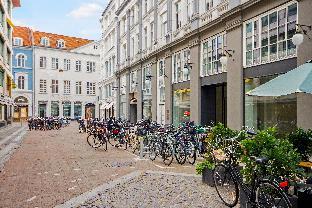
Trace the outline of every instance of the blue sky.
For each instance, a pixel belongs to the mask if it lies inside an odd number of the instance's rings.
[[[99,20],[102,12],[107,4],[108,0],[21,0],[22,6],[19,8],[15,8],[13,12],[13,20],[15,25],[24,26],[28,26],[36,30],[60,34],[97,40],[99,39],[101,33]]]

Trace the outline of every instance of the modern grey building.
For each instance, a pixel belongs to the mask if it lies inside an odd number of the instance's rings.
[[[310,0],[294,1],[290,0],[131,0],[115,1],[116,28],[116,81],[116,117],[129,118],[132,122],[144,118],[149,118],[163,124],[168,123],[177,123],[190,120],[203,124],[222,122],[235,129],[239,129],[244,125],[257,128],[262,128],[276,125],[282,129],[290,130],[297,125],[306,128],[312,128],[312,96],[304,94],[274,98],[257,98],[245,96],[246,92],[312,59],[312,41],[305,36],[303,44],[296,48],[292,41],[292,37],[298,28],[297,24],[304,25],[312,25],[312,5]],[[229,58],[226,65],[221,64],[220,58],[225,55]],[[312,35],[312,31],[307,28],[308,34]]]

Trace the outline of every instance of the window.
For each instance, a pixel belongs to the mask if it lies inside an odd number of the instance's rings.
[[[147,48],[147,42],[148,38],[147,35],[148,37],[147,28],[146,26],[144,29],[144,46],[146,50]]]
[[[23,76],[18,76],[18,89],[24,90],[25,88],[25,77]]]
[[[45,46],[49,46],[50,45],[49,40],[47,37],[42,37],[40,43],[41,45]]]
[[[157,89],[158,87],[159,102],[164,103],[165,101],[165,59],[158,61],[158,77],[157,75],[158,79],[158,84]]]
[[[77,81],[76,84],[76,93],[77,95],[81,95],[82,93],[82,82],[81,81]]]
[[[57,93],[59,92],[58,87],[58,80],[52,80],[52,93],[58,94]]]
[[[40,61],[39,66],[41,68],[46,68],[46,61],[47,61],[46,57],[40,57]]]
[[[263,15],[257,17],[249,21],[244,24],[244,65],[249,66],[267,63],[286,58],[296,56],[296,46],[292,42],[291,38],[292,38],[296,31],[297,15],[297,3],[290,3],[282,6]]]
[[[136,92],[137,90],[137,84],[138,86],[137,79],[137,71],[131,71],[130,76],[130,92]]]
[[[165,37],[167,33],[167,13],[163,13],[160,17],[161,21],[161,37]]]
[[[205,0],[205,9],[206,11],[210,10],[213,6],[213,0]]]
[[[87,95],[95,95],[95,83],[89,82],[87,82]]]
[[[150,43],[151,47],[154,45],[154,25],[153,21],[150,25],[151,30],[150,32],[151,40],[150,38],[151,41],[151,45]]]
[[[24,68],[25,67],[25,63],[26,57],[24,54],[18,54],[17,57],[17,67],[21,67]]]
[[[81,71],[81,61],[79,60],[77,61],[76,62],[76,71]]]
[[[188,65],[189,62],[190,64],[190,49],[187,48],[174,54],[173,57],[173,81],[174,83],[179,82],[188,81],[190,78],[190,72],[191,66]]]
[[[60,48],[65,48],[65,41],[63,40],[58,40],[57,43],[57,47]]]
[[[21,38],[15,37],[13,41],[13,45],[16,46],[23,46],[23,39]]]
[[[148,0],[144,0],[144,14],[147,14],[148,8]]]
[[[179,17],[180,11],[180,2],[179,0],[176,4],[175,2],[175,16],[176,20],[175,18],[176,22],[176,29],[179,29],[181,26],[180,15]]]
[[[52,69],[59,69],[59,59],[57,58],[52,58]]]
[[[47,80],[43,80],[41,79],[39,84],[40,92],[41,93],[47,93]]]
[[[64,94],[70,94],[71,92],[71,85],[69,80],[64,80]]]
[[[150,95],[151,93],[151,77],[150,79],[151,71],[151,65],[147,65],[143,67],[142,76],[143,77],[142,82],[143,82],[142,85],[143,95]]]
[[[71,62],[70,59],[64,59],[64,70],[68,70],[66,71],[70,70],[71,66]]]
[[[222,72],[226,71],[226,68],[220,63],[220,59],[226,46],[226,35],[224,34],[220,34],[210,38],[209,39],[202,43],[202,60],[201,58],[202,65],[201,72],[201,76],[208,76],[214,74],[222,73]]]
[[[92,62],[88,61],[87,64],[87,72],[94,72],[95,70],[95,62]]]

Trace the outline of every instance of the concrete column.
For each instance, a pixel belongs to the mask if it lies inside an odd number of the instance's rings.
[[[157,121],[157,89],[157,62],[155,59],[152,63],[151,70],[151,75],[152,77],[151,82],[152,98],[152,119],[153,121]]]
[[[62,117],[63,115],[63,104],[60,100],[59,105],[59,116]],[[82,105],[82,107],[83,107],[83,106]]]
[[[128,70],[126,73],[126,116],[125,114],[126,119],[129,119],[130,121],[130,100],[129,96],[130,90],[130,73]]]
[[[191,61],[190,61],[192,64],[190,69],[190,88],[191,92],[190,97],[191,103],[190,101],[191,106],[190,115],[190,120],[195,122],[196,124],[200,124],[201,122],[201,90],[200,69],[200,49],[199,40],[197,39],[192,41],[190,49],[191,55]]]
[[[172,79],[172,56],[170,52],[166,54],[165,61],[165,73],[167,77],[165,79],[165,119],[165,124],[172,124],[172,118],[173,98]]]
[[[243,73],[243,43],[242,45],[243,39],[243,29],[242,25],[238,25],[232,29],[227,31],[227,49],[235,50],[233,56],[228,58],[227,69],[227,123],[228,127],[233,129],[240,130],[244,123],[244,96]]]
[[[47,105],[46,109],[47,107],[46,112],[46,116],[49,116],[47,117],[51,116],[51,100],[48,100]]]
[[[138,50],[140,53],[140,58],[142,58],[142,44],[143,40],[142,42],[143,30],[143,13],[142,4],[142,0],[138,0],[139,10],[139,18],[138,16],[139,20],[138,18],[139,28],[139,41]],[[139,117],[138,118],[139,120]]]
[[[168,33],[172,32],[172,24],[173,26],[172,19],[173,19],[172,16],[172,0],[167,0],[167,20],[168,24],[167,25],[167,29]]]
[[[81,113],[81,117],[85,119],[85,104],[87,103],[81,102],[81,106],[82,112]],[[61,109],[61,108],[60,107],[60,109]],[[60,112],[61,114],[61,111]]]
[[[143,108],[142,103],[143,99],[142,88],[142,66],[140,66],[140,67],[137,71],[137,84],[138,82],[137,88],[138,92],[137,97],[137,119],[140,120],[143,118],[142,111],[142,106]]]

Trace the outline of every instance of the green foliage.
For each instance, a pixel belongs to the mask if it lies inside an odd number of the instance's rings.
[[[308,161],[309,159],[312,155],[312,130],[308,130],[306,131],[302,129],[298,128],[295,132],[290,133],[287,137],[287,138],[293,145],[297,150],[301,156],[301,159],[304,161]]]
[[[205,168],[209,168],[207,169],[212,170],[215,168],[215,164],[209,160],[204,160],[203,162],[196,164],[196,173],[198,174],[202,174]]]
[[[243,147],[245,153],[242,157],[242,162],[246,165],[242,171],[245,179],[250,182],[251,178],[255,171],[259,171],[260,174],[278,179],[281,177],[290,178],[290,179],[294,178],[298,173],[298,164],[300,160],[300,156],[293,147],[293,146],[288,140],[282,139],[277,139],[277,132],[275,128],[270,128],[266,130],[259,131],[257,135],[251,139],[246,139],[240,142]],[[253,156],[258,157],[265,157],[269,159],[268,164],[264,167],[259,167],[251,157]]]

